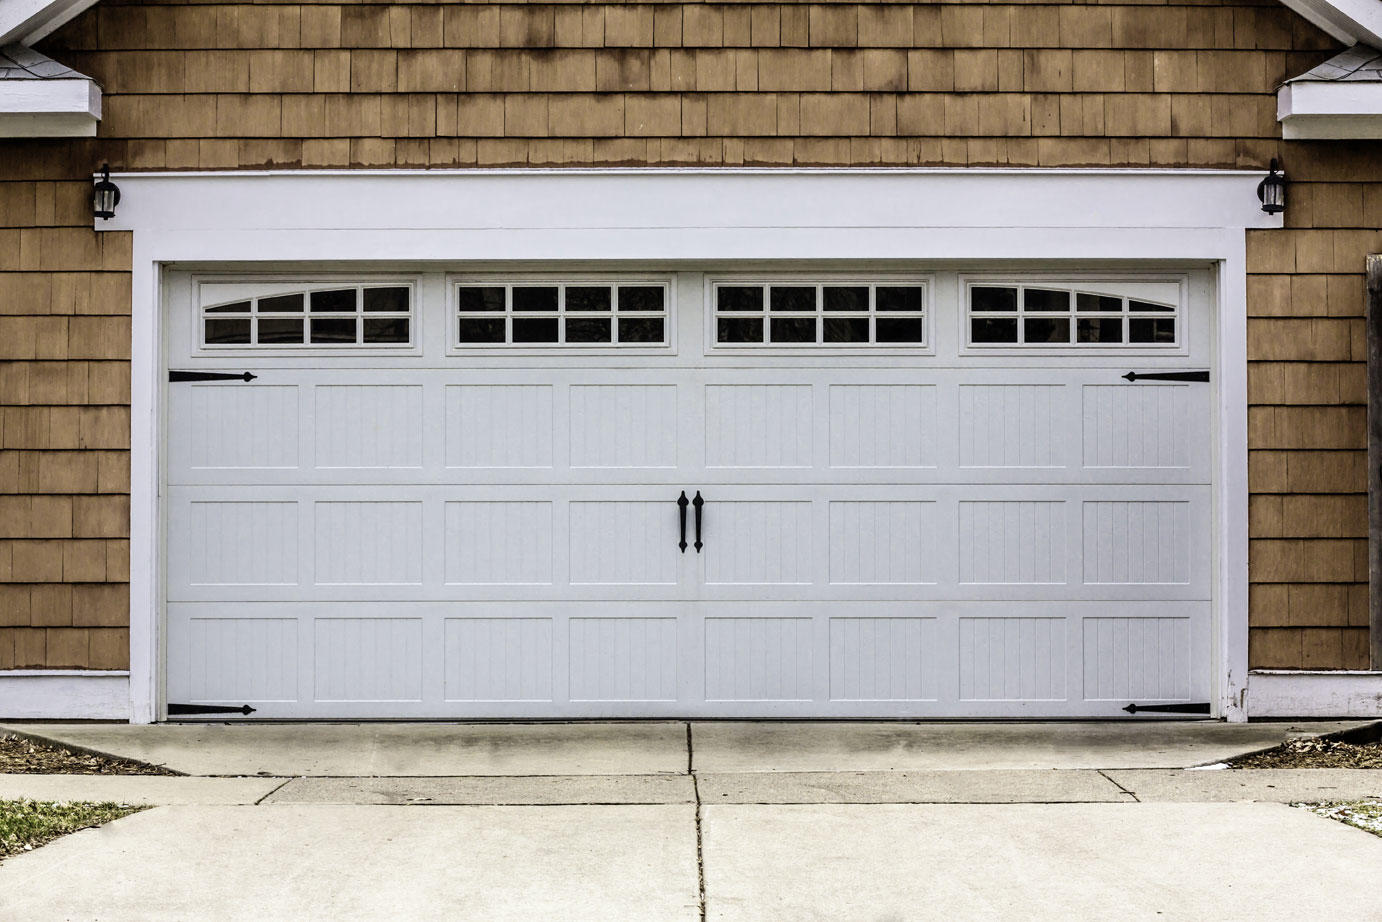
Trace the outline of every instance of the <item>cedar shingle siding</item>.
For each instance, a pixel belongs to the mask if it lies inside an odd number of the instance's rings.
[[[359,167],[629,165],[818,165],[1260,167],[1280,155],[1292,180],[1286,230],[1250,232],[1251,664],[1258,667],[1367,667],[1363,256],[1382,247],[1382,142],[1281,143],[1274,88],[1338,50],[1323,35],[1276,3],[1157,2],[873,4],[460,4],[124,3],[104,0],[40,46],[103,85],[105,115],[96,141],[0,142],[0,666],[119,668],[127,659],[129,235],[91,232],[88,175],[104,160],[123,170]]]

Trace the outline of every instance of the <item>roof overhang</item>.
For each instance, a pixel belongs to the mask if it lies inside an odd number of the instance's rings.
[[[1377,0],[1282,0],[1283,4],[1340,42],[1351,45],[1360,43],[1382,48],[1382,3]]]
[[[83,78],[43,80],[0,80],[0,137],[46,138],[59,137],[89,137],[95,135],[101,114],[101,91],[92,80]]]
[[[0,46],[11,44],[31,45],[48,35],[95,4],[96,0],[0,0]]]
[[[1284,140],[1323,139],[1382,139],[1382,82],[1359,83],[1311,81],[1285,84],[1278,90],[1278,119],[1282,124]]]

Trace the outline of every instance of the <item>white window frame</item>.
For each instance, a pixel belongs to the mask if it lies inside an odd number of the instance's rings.
[[[934,326],[936,278],[934,273],[894,272],[881,271],[870,273],[848,272],[819,272],[735,274],[707,273],[704,284],[704,338],[706,355],[745,353],[757,355],[904,355],[927,356],[935,354]],[[811,315],[819,321],[837,316],[842,319],[865,316],[871,320],[880,315],[876,308],[873,289],[877,287],[921,287],[922,341],[917,343],[895,342],[841,343],[783,343],[767,342],[721,343],[718,339],[717,289],[721,287],[768,286],[774,285],[795,287],[814,286],[817,290],[817,304],[821,305],[821,287],[870,285],[870,307],[867,313],[841,312],[834,314],[820,307]],[[772,317],[797,317],[806,315],[792,312],[778,312],[775,316],[766,300],[763,313],[734,314],[745,319],[762,317],[766,328]],[[896,316],[911,318],[915,313],[906,312]],[[885,319],[891,312],[883,312]]]
[[[295,275],[197,273],[191,278],[193,321],[188,327],[192,340],[190,354],[197,357],[227,357],[250,358],[263,355],[311,357],[325,355],[384,356],[421,355],[423,351],[419,327],[423,315],[422,290],[417,275],[390,275],[372,276],[367,273]],[[396,344],[376,343],[336,344],[292,343],[252,344],[209,344],[205,342],[204,321],[208,319],[204,289],[208,285],[234,285],[257,290],[254,294],[227,300],[247,300],[306,292],[347,288],[406,287],[409,291],[409,342]],[[310,309],[303,312],[304,336],[310,337]],[[341,313],[334,316],[369,317],[360,310],[349,315]],[[225,319],[254,316],[226,314]],[[397,313],[386,313],[380,317],[397,317]],[[220,298],[211,303],[227,303]],[[283,314],[288,319],[299,315]],[[311,307],[309,297],[304,305]]]
[[[1184,273],[1160,274],[1124,273],[1071,273],[1015,272],[1011,273],[961,272],[959,279],[958,340],[962,356],[1004,354],[1040,356],[1182,356],[1190,354],[1192,341],[1186,309],[1188,301],[1188,276]],[[1071,294],[1071,311],[1057,314],[1037,313],[1038,317],[1070,317],[1073,336],[1078,318],[1099,319],[1099,312],[1080,313],[1075,305],[1078,293],[1101,294],[1126,298],[1132,296],[1111,291],[1101,292],[1098,285],[1115,286],[1138,283],[1168,283],[1177,285],[1177,298],[1173,312],[1155,315],[1164,318],[1173,318],[1176,323],[1176,341],[1172,343],[1098,343],[1040,344],[1020,342],[1004,343],[976,343],[971,340],[972,318],[970,291],[973,287],[1015,287],[1019,289],[1017,311],[1003,315],[1017,320],[1020,337],[1025,313],[1022,308],[1021,288],[1068,290]],[[1127,312],[1102,316],[1127,317]],[[989,312],[978,312],[984,316],[1000,316]]]
[[[675,277],[669,273],[549,273],[515,272],[511,273],[450,273],[445,276],[447,321],[446,355],[472,357],[528,356],[677,355],[676,333],[677,323]],[[458,291],[460,287],[531,287],[556,286],[560,288],[557,315],[559,323],[566,317],[564,287],[585,285],[607,285],[611,287],[659,286],[664,290],[663,343],[513,343],[462,344],[459,340],[459,319]],[[506,309],[503,313],[491,312],[493,317],[506,319],[506,329],[511,331],[510,320],[525,315],[512,312],[511,295],[506,295]],[[620,314],[613,307],[608,315],[581,313],[581,317],[608,316],[615,325]],[[652,316],[645,312],[638,312],[638,316]]]
[[[1282,215],[1264,215],[1254,192],[1266,171],[1131,169],[641,169],[385,170],[122,173],[112,176],[124,193],[116,218],[92,222],[94,230],[132,233],[130,697],[132,722],[145,723],[163,718],[163,574],[160,475],[162,457],[164,267],[169,265],[452,264],[462,258],[475,264],[673,265],[694,261],[708,269],[769,263],[925,261],[938,266],[1012,263],[1183,265],[1212,266],[1214,280],[1215,508],[1213,616],[1213,714],[1237,721],[1247,717],[1247,275],[1245,230],[1282,228]],[[215,211],[187,209],[187,201],[217,201]]]

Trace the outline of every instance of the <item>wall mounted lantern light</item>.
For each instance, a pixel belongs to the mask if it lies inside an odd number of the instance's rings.
[[[1260,182],[1257,188],[1257,194],[1262,204],[1261,209],[1265,214],[1277,214],[1283,212],[1285,208],[1286,190],[1286,178],[1279,169],[1277,159],[1273,158],[1270,163],[1269,175]]]
[[[104,163],[101,173],[101,178],[95,182],[93,189],[93,206],[95,216],[104,220],[108,220],[115,216],[115,209],[121,198],[120,189],[109,179],[109,165]]]

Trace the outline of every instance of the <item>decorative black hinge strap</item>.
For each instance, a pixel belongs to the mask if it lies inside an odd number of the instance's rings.
[[[210,714],[227,714],[236,713],[248,716],[257,710],[248,705],[236,706],[219,706],[192,704],[180,704],[168,703],[167,712],[168,716]]]
[[[255,380],[257,376],[249,372],[235,373],[188,371],[169,370],[169,382],[221,381],[219,380],[240,380],[246,382]]]
[[[1211,706],[1209,702],[1201,703],[1180,703],[1153,705],[1139,705],[1132,702],[1121,710],[1134,715],[1141,712],[1156,713],[1211,714]]]
[[[1159,380],[1197,382],[1210,382],[1210,374],[1208,370],[1198,371],[1164,372],[1158,373],[1142,373],[1130,372],[1122,376],[1126,380],[1133,382],[1140,380]]]

